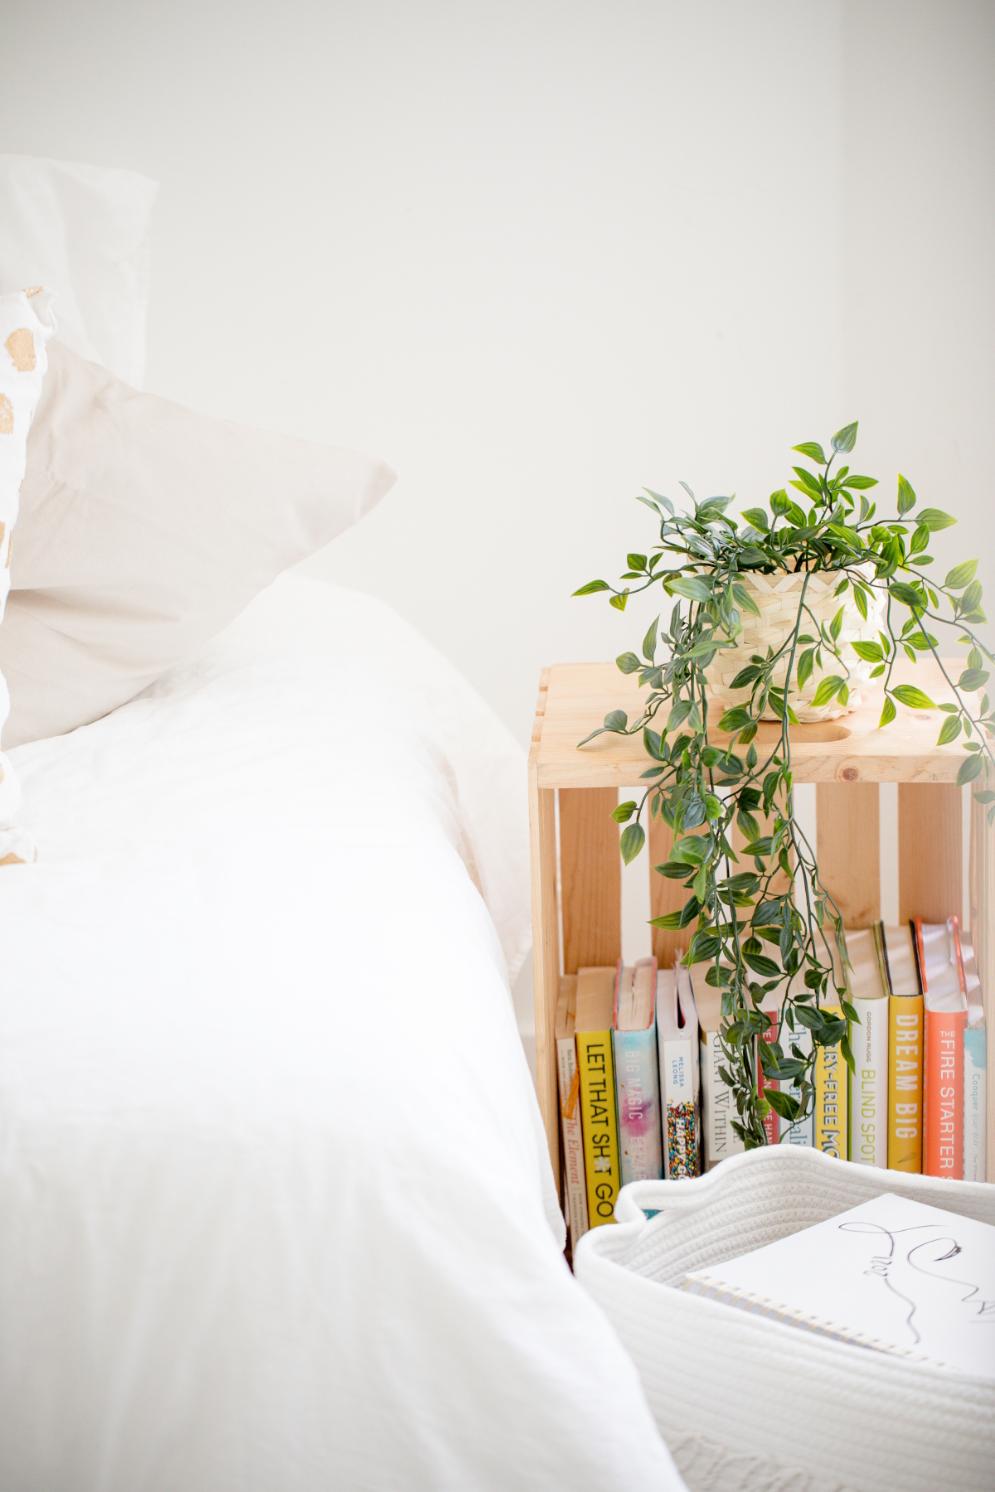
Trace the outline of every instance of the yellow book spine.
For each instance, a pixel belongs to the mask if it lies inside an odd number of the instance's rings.
[[[589,1220],[591,1227],[613,1222],[615,1203],[620,1186],[620,1159],[611,1030],[578,1033],[576,1037]]]
[[[843,1159],[847,1159],[848,1139],[847,1070],[840,1045],[818,1046],[816,1050],[815,1079],[814,1146],[824,1153]],[[824,1012],[842,1019],[843,1013],[841,1005],[823,1005]]]
[[[888,1167],[893,1169],[920,1174],[922,1167],[923,1119],[923,1058],[924,1054],[923,1003],[921,995],[907,996],[891,995],[889,1003]]]

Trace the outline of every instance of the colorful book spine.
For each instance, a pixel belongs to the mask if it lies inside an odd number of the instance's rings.
[[[848,1073],[849,1104],[848,1127],[848,1158],[852,1162],[883,1168],[887,1166],[888,1134],[889,1002],[884,993],[878,998],[851,998],[859,1019],[849,1027],[854,1059],[854,1070]]]
[[[925,1051],[924,1074],[925,1106],[925,1132],[923,1156],[923,1172],[928,1175],[962,1180],[964,1171],[963,1117],[964,1113],[964,1054],[967,1010],[931,1010],[927,1007],[925,1017]]]
[[[660,1105],[656,1028],[654,1023],[647,1029],[631,1031],[613,1031],[613,1042],[619,1135],[621,1180],[623,1185],[638,1180],[659,1178],[663,1175]]]
[[[847,1159],[848,1147],[847,1101],[847,1069],[839,1043],[831,1046],[817,1046],[815,1067],[815,1097],[813,1135],[814,1146],[826,1154],[843,1159]],[[839,1003],[822,1007],[826,1013],[842,1019],[843,1011]]]
[[[746,1145],[733,1128],[736,1109],[732,1091],[721,1078],[720,1070],[726,1063],[718,1030],[708,1031],[703,1030],[701,1040],[702,1121],[704,1134],[705,1165],[708,1170],[730,1155],[743,1151]]]
[[[615,1203],[620,1186],[620,1164],[611,1030],[577,1032],[576,1042],[581,1106],[581,1125],[583,1137],[589,1226],[593,1227],[613,1222]]]
[[[964,1139],[963,1172],[964,1180],[981,1181],[987,1180],[987,1049],[985,1024],[979,1022],[966,1025],[964,1036]]]
[[[700,1140],[694,1077],[697,1060],[697,1034],[659,1039],[661,1102],[664,1124],[664,1173],[667,1179],[676,1179],[700,1175]]]
[[[564,1186],[568,1226],[573,1247],[588,1229],[588,1215],[580,1105],[580,1087],[575,1038],[571,1035],[557,1039],[557,1049],[561,1126],[564,1160]]]
[[[768,1107],[762,1121],[767,1145],[777,1145],[780,1140],[780,1119],[773,1109]],[[776,1091],[779,1086],[778,1080],[765,1078],[763,1067],[758,1054],[757,1061],[757,1073],[758,1093],[762,1099],[767,1090]],[[768,1044],[772,1044],[778,1040],[778,1015],[770,1010],[770,1022],[761,1039]]]
[[[922,1169],[923,1115],[923,1001],[921,995],[890,995],[889,1000],[889,1060],[887,1164],[889,1168],[918,1174]]]

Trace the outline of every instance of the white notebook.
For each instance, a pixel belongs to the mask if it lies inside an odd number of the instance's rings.
[[[828,1220],[738,1258],[687,1274],[685,1287],[853,1343],[989,1379],[995,1379],[995,1226],[887,1193]]]

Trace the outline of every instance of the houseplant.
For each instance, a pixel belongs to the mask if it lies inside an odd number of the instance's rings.
[[[605,732],[641,735],[648,759],[642,794],[616,808],[622,858],[628,863],[643,849],[646,819],[659,814],[674,832],[672,857],[656,870],[685,887],[685,905],[654,924],[688,932],[688,964],[708,963],[706,980],[722,990],[724,1076],[738,1111],[733,1125],[748,1149],[764,1144],[767,1104],[791,1123],[811,1112],[816,1048],[839,1043],[852,1067],[846,1021],[822,1005],[840,1003],[848,1021],[857,1017],[846,999],[843,930],[839,910],[821,882],[815,855],[794,814],[790,726],[852,709],[858,689],[880,689],[882,728],[903,710],[936,708],[920,684],[895,677],[896,663],[935,659],[951,689],[938,742],[962,741],[968,751],[959,773],[995,815],[995,794],[986,785],[995,721],[987,686],[992,655],[971,629],[985,620],[975,560],[955,565],[942,581],[932,578],[931,536],[956,520],[936,507],[920,506],[909,482],[899,475],[895,514],[880,514],[869,492],[878,484],[847,465],[859,428],[853,422],[834,434],[828,453],[815,441],[793,447],[806,461],[766,504],[729,515],[730,498],[697,500],[689,487],[683,512],[669,498],[646,489],[639,497],[658,523],[658,541],[648,553],[631,552],[618,587],[598,578],[575,594],[609,593],[609,604],[623,612],[631,596],[657,587],[675,603],[647,629],[639,653],[625,652],[615,661],[648,691],[638,717],[614,709],[582,744]],[[954,676],[944,662],[935,629],[951,627],[966,657]],[[778,1041],[759,1041],[772,1022],[762,1005],[771,994],[784,1001]],[[773,742],[758,751],[757,730],[765,718],[780,723]],[[758,1085],[758,1052],[766,1078],[795,1085],[798,1095]],[[796,1040],[803,1026],[812,1033],[808,1053]]]

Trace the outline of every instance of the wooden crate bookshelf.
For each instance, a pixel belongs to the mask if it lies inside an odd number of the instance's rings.
[[[823,878],[851,927],[867,926],[881,917],[880,783],[898,783],[898,916],[938,921],[967,905],[985,1003],[989,1074],[995,1066],[995,828],[988,830],[983,806],[970,802],[969,897],[964,897],[964,789],[955,782],[965,752],[962,744],[935,746],[942,716],[938,710],[905,712],[885,730],[878,730],[881,696],[871,695],[861,708],[840,720],[791,728],[794,781],[816,784],[816,852]],[[537,1090],[555,1173],[559,1178],[560,1148],[554,1020],[559,978],[585,965],[615,963],[621,949],[621,875],[617,828],[610,816],[621,787],[635,787],[647,763],[640,738],[605,735],[581,750],[577,744],[614,708],[627,709],[631,720],[640,713],[642,691],[611,664],[556,664],[542,674],[529,760]],[[677,909],[685,898],[684,888],[652,872],[668,856],[669,830],[655,819],[643,859],[650,879],[651,916]],[[919,667],[914,677],[939,705],[951,697],[939,670]],[[661,961],[673,959],[678,935],[653,929],[653,951]],[[995,1104],[989,1096],[987,1120],[988,1178],[995,1178]],[[757,746],[776,737],[779,726],[762,726]]]

